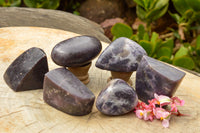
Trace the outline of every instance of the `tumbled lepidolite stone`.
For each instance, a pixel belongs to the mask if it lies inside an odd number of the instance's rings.
[[[149,99],[150,100],[154,98],[154,93],[156,93],[159,95],[165,95],[171,97],[172,97],[182,80],[185,75],[185,73],[177,69],[162,62],[147,56],[143,56],[143,57],[138,67],[136,74],[136,91],[140,100],[146,102],[147,104]]]
[[[4,74],[4,79],[8,86],[12,89],[17,92],[20,91],[32,90],[37,89],[42,89],[43,86],[44,76],[48,71],[48,66],[47,59],[46,55],[43,50],[39,48],[34,47],[29,49],[23,53],[13,61]]]
[[[133,88],[128,85],[124,80],[118,79],[114,79],[109,82],[104,90],[101,91],[97,98],[96,102],[96,106],[99,111],[104,114],[109,115],[122,115],[127,113],[133,110],[137,104],[138,102],[138,98],[136,93]]]
[[[87,64],[91,62],[100,52],[102,48],[101,42],[96,38],[91,36],[77,36],[63,41],[57,44],[53,49],[51,55],[53,61],[58,65],[66,67],[79,67]]]
[[[93,93],[78,79],[68,70],[64,68],[58,68],[48,72],[45,76],[43,90],[44,88],[43,97],[44,101],[51,106],[61,111],[71,115],[77,115],[77,116],[89,114],[91,111],[94,103],[95,97]]]
[[[111,43],[102,53],[99,57],[95,65],[99,68],[101,69],[113,71],[122,72],[131,72],[136,70],[141,59],[143,55],[147,55],[146,51],[138,44],[135,42],[129,39],[124,37],[120,37]]]

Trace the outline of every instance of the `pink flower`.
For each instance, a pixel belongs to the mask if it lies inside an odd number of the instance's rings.
[[[153,121],[154,118],[159,119],[162,121],[162,126],[166,128],[169,127],[169,122],[171,114],[172,115],[183,116],[187,116],[185,115],[180,113],[177,108],[177,105],[182,106],[184,105],[184,100],[180,100],[178,97],[174,97],[170,98],[167,96],[161,95],[157,95],[155,92],[154,96],[155,98],[151,100],[148,100],[149,104],[147,105],[146,103],[142,102],[138,102],[137,107],[136,105],[135,110],[136,116],[140,119],[149,120]],[[166,106],[164,105],[168,105],[172,108],[169,110],[168,110],[161,107]],[[155,106],[157,105],[160,105],[160,107]]]
[[[170,98],[168,96],[160,95],[158,96],[155,92],[154,96],[157,101],[157,102],[160,106],[161,107],[167,105],[169,105],[171,102]]]
[[[154,121],[153,120],[154,116],[153,115],[153,111],[149,109],[145,110],[144,109],[143,115],[143,119],[147,121],[148,120]]]
[[[171,100],[172,103],[176,105],[183,106],[185,102],[183,101],[185,100],[181,100],[177,97],[172,97]]]
[[[136,111],[136,116],[140,119],[144,118],[143,117],[144,111],[139,109],[137,110]]]
[[[183,106],[185,102],[183,101],[185,100],[181,100],[177,97],[172,97],[171,100],[171,105],[170,103],[171,108],[170,110],[171,112],[175,112],[179,111],[177,110],[177,106],[175,105]]]
[[[147,120],[151,120],[152,121],[154,117],[153,114],[152,110],[144,110],[146,109],[142,110],[139,109],[134,112],[136,112],[136,116],[140,119],[143,119],[147,121]]]
[[[154,110],[153,108],[153,113],[157,119],[161,119],[162,120],[167,118],[170,117],[171,114],[169,112],[162,108],[155,108]]]
[[[153,112],[156,118],[162,120],[162,123],[163,127],[166,127],[164,128],[169,127],[169,122],[171,114],[171,113],[162,108],[156,108],[152,110],[154,111]]]
[[[157,106],[155,105],[159,103],[158,102],[156,99],[151,99],[153,100],[148,100],[149,104],[149,106],[148,104],[149,108],[153,109],[154,108]]]

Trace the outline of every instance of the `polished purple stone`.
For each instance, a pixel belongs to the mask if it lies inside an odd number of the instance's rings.
[[[97,98],[96,102],[96,106],[99,111],[104,114],[109,115],[122,115],[127,113],[133,110],[134,109],[138,102],[138,98],[136,93],[133,88],[128,85],[124,80],[119,79],[116,79],[112,80],[107,84],[106,88],[101,91]]]
[[[47,58],[46,55],[43,50],[39,48],[34,47],[27,50],[14,60],[8,68],[4,74],[4,79],[8,86],[12,89],[17,92],[20,91],[32,90],[37,89],[42,89],[43,85],[44,77],[45,73],[47,73],[49,69],[48,68]]]
[[[90,113],[92,109],[94,103],[95,97],[93,93],[78,79],[68,70],[64,68],[58,68],[53,70],[52,70],[46,74],[45,75],[44,83],[43,90],[44,88],[43,97],[44,101],[51,106],[61,111],[71,115],[78,115],[76,116],[86,115]]]
[[[125,72],[131,72],[136,70],[141,59],[143,55],[147,55],[146,51],[138,44],[135,42],[129,39],[124,37],[120,37],[111,43],[102,53],[99,57],[95,65],[99,68],[112,71]]]
[[[136,74],[136,91],[140,100],[146,102],[147,104],[149,99],[150,100],[154,98],[154,93],[156,93],[159,95],[165,95],[171,97],[176,92],[177,88],[185,75],[185,73],[177,69],[162,62],[147,56],[143,56],[143,57],[138,67]]]
[[[53,49],[51,53],[52,60],[58,65],[66,67],[79,67],[87,64],[91,62],[100,52],[102,48],[101,42],[96,38],[91,36],[77,36],[63,41],[57,44]]]

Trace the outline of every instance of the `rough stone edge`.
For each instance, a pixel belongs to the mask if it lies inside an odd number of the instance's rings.
[[[110,41],[104,34],[104,32],[102,28],[96,23],[80,16],[75,15],[70,13],[57,10],[43,9],[34,8],[14,7],[0,7],[0,17],[1,15],[0,23],[0,27],[21,26],[31,26],[42,27],[58,29],[69,31],[84,35],[91,35],[96,37],[102,41],[109,43],[110,43]]]

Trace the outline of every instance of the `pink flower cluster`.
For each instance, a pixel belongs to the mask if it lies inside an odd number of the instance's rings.
[[[170,117],[171,115],[175,115],[179,116],[184,115],[180,113],[177,108],[177,105],[182,106],[184,105],[184,100],[181,100],[177,97],[171,97],[173,98],[166,97],[168,96],[154,94],[154,99],[148,101],[149,103],[149,105],[143,102],[138,102],[137,106],[135,108],[135,112],[137,117],[141,119],[153,121],[154,118],[162,120],[162,124],[165,128],[169,127],[169,123]],[[170,106],[169,107],[169,109],[165,109],[162,107],[166,105]]]

